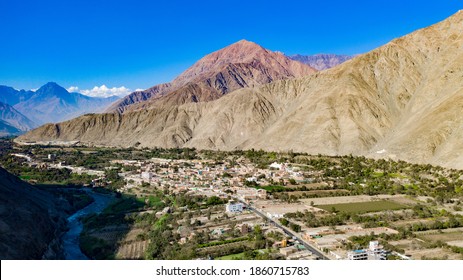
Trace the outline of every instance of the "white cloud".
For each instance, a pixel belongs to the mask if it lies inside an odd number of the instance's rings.
[[[68,88],[67,91],[70,92],[78,92],[79,90],[80,89],[76,86],[72,86]]]
[[[100,85],[102,86],[96,86],[91,89],[86,89],[78,90],[80,89],[76,86],[72,86],[67,90],[70,92],[78,92],[85,95],[95,97],[107,97],[116,95],[121,97],[129,94],[132,92],[130,89],[123,86],[119,87],[115,87],[109,88],[105,85]]]
[[[134,91],[144,91],[146,89],[142,89],[138,88]]]

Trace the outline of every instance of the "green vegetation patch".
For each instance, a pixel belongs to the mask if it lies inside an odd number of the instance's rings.
[[[100,260],[109,259],[114,259],[113,253],[115,248],[102,239],[93,237],[89,235],[84,234],[80,236],[79,243],[81,249],[84,254],[94,259]]]
[[[460,231],[456,231],[454,232],[444,232],[440,233],[436,232],[435,234],[426,234],[426,232],[421,233],[419,238],[429,242],[434,242],[438,241],[447,242],[459,240],[463,240],[463,233]]]
[[[158,197],[156,196],[151,195],[149,196],[148,197],[148,205],[151,207],[155,207],[153,208],[159,209],[163,208],[165,205],[163,201]]]
[[[270,193],[277,192],[282,192],[288,190],[284,187],[279,185],[271,185],[267,186],[253,186],[257,189],[263,189]]]
[[[387,210],[396,210],[408,208],[408,206],[397,203],[392,201],[383,200],[381,201],[359,202],[355,203],[331,204],[323,205],[319,205],[315,207],[322,209],[327,211],[334,212],[359,213],[375,212]]]
[[[244,252],[240,253],[234,254],[232,254],[224,256],[217,258],[215,259],[220,260],[238,260],[243,259],[244,255]]]
[[[268,255],[270,251],[269,249],[260,249],[258,250],[248,250],[244,252],[232,254],[227,255],[216,258],[216,260],[246,260],[265,259],[269,259]]]
[[[199,248],[204,248],[209,247],[216,246],[233,243],[247,240],[250,238],[246,236],[243,237],[240,237],[232,239],[220,241],[215,241],[203,244],[199,244],[198,247]]]
[[[145,206],[145,202],[143,198],[137,198],[133,196],[127,195],[123,195],[122,198],[118,199],[118,200],[107,207],[103,212],[105,214],[121,213],[137,211],[141,210]]]

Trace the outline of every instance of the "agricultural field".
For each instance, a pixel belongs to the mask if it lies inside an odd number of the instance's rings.
[[[453,229],[447,229],[439,231],[435,230],[420,232],[417,235],[418,238],[428,242],[434,242],[439,241],[444,242],[449,244],[453,244],[457,241],[463,241],[463,228],[457,228]]]
[[[349,203],[335,204],[317,205],[314,207],[320,208],[327,211],[332,211],[334,210],[342,212],[351,213],[361,213],[376,212],[388,210],[396,210],[408,208],[406,205],[401,204],[391,201],[385,200],[380,201],[373,201],[365,202]]]
[[[413,260],[414,259],[416,260],[425,259],[445,260],[449,259],[450,260],[461,260],[461,256],[462,255],[451,252],[451,251],[444,248],[431,248],[427,249],[421,249],[406,251],[406,254],[411,256]]]
[[[425,259],[443,259],[460,260],[462,259],[462,255],[451,251],[451,250],[445,247],[438,247],[432,246],[431,242],[424,241],[418,238],[413,239],[406,239],[395,241],[389,242],[390,244],[403,251],[403,253],[412,259],[416,260]]]
[[[259,249],[261,250],[256,250],[239,253],[227,255],[220,257],[216,258],[216,260],[244,260],[249,258],[250,256],[254,255],[259,256],[257,255],[261,255],[261,256],[267,253],[271,253],[271,249]]]
[[[148,245],[148,241],[135,241],[125,244],[121,245],[118,249],[116,255],[116,259],[126,259],[130,260],[143,259],[145,258],[145,252],[147,249]]]
[[[321,197],[315,198],[301,199],[299,200],[307,204],[323,205],[330,204],[345,204],[350,203],[365,202],[383,200],[387,200],[394,201],[400,204],[416,204],[416,201],[410,198],[405,195],[390,195],[383,194],[379,195],[372,196],[368,195],[355,195],[343,196]],[[344,191],[342,190],[336,190],[339,191]]]
[[[216,259],[218,260],[225,260],[242,259],[244,256],[244,252],[240,253],[234,254],[223,256]]]
[[[340,189],[338,190],[320,190],[300,191],[294,191],[287,194],[293,195],[299,198],[312,197],[316,198],[319,197],[333,197],[337,195],[348,195],[351,193],[347,190]]]

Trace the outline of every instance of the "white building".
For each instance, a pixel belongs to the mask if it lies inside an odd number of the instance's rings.
[[[230,203],[226,204],[226,212],[234,213],[238,212],[242,212],[243,210],[243,203]]]
[[[383,248],[384,247],[379,244],[379,241],[370,241],[368,249],[362,250],[356,250],[348,252],[347,256],[349,260],[385,260],[387,259],[386,252]]]
[[[150,181],[152,178],[152,173],[150,172],[142,172],[141,174],[141,178],[145,180]]]
[[[276,162],[274,162],[268,167],[276,169],[281,170],[283,166],[283,164],[280,164]]]
[[[267,217],[271,219],[279,219],[284,217],[284,214],[282,213],[276,213],[266,212]]]
[[[247,180],[245,181],[252,182],[256,182],[257,180],[257,178],[255,177],[250,177],[245,179]]]
[[[369,259],[380,260],[384,260],[387,258],[386,253],[386,252],[383,247],[379,243],[379,241],[370,241],[369,246],[369,250],[368,250],[370,257]]]
[[[356,250],[348,252],[347,256],[349,260],[368,260],[368,253],[364,250]]]

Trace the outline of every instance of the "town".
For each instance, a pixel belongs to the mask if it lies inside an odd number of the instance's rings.
[[[431,257],[439,259],[463,259],[463,221],[461,205],[461,172],[438,167],[414,165],[403,162],[377,161],[362,158],[313,156],[291,153],[279,154],[260,151],[235,152],[199,151],[186,149],[145,151],[134,149],[107,149],[73,146],[64,148],[57,146],[11,146],[11,153],[2,157],[2,163],[9,162],[10,167],[27,166],[32,170],[65,170],[70,178],[82,179],[82,185],[95,191],[107,190],[118,195],[104,212],[83,218],[84,229],[81,235],[81,248],[90,258],[141,259],[281,259],[306,260],[322,259],[343,260],[425,259]],[[16,171],[24,179],[40,185],[36,177]]]

